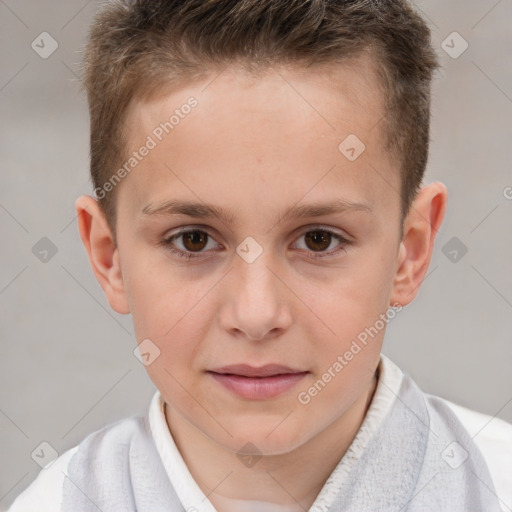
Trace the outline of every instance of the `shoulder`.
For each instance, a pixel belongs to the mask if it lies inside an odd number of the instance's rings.
[[[406,373],[402,372],[391,360],[382,355],[383,365],[389,375],[391,370],[401,377],[395,379],[396,383],[394,388],[395,394],[403,400],[404,389],[412,387],[421,393],[426,409],[431,438],[429,455],[434,462],[439,460],[439,454],[447,465],[453,468],[464,467],[468,473],[475,472],[485,488],[485,480],[489,485],[488,490],[492,492],[493,486],[500,501],[501,507],[512,511],[512,425],[498,418],[483,414],[451,402],[443,398],[423,392]]]
[[[436,433],[444,427],[452,441],[442,449],[441,458],[451,467],[455,469],[462,465],[475,464],[475,468],[485,488],[484,469],[485,466],[490,478],[488,490],[493,494],[492,485],[502,508],[512,507],[512,425],[500,419],[466,408],[435,395],[424,393],[429,413],[432,430]]]
[[[498,418],[472,410],[438,397],[434,397],[443,403],[453,411],[479,449],[487,464],[501,502],[512,509],[512,425]]]
[[[35,479],[15,500],[7,512],[47,512],[60,510],[64,486],[74,465],[81,464],[86,460],[90,463],[99,462],[105,469],[117,463],[115,454],[125,447],[129,445],[133,437],[139,435],[148,427],[144,417],[140,416],[133,416],[108,425],[88,435],[82,442],[63,453],[50,464],[41,470]]]
[[[36,478],[16,499],[8,510],[8,512],[47,511],[53,511],[60,510],[61,489],[62,489],[69,462],[78,449],[78,445],[65,452],[49,465],[41,470]]]

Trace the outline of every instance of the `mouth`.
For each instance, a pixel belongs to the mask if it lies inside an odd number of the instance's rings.
[[[301,370],[281,365],[270,364],[260,367],[254,367],[247,365],[233,365],[220,368],[206,372],[219,384],[232,393],[242,398],[252,400],[261,400],[273,398],[284,393],[293,387],[310,372]]]

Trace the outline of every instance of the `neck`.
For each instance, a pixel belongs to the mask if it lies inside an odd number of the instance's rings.
[[[237,512],[263,510],[271,512],[300,512],[310,508],[327,479],[346,452],[360,428],[372,399],[377,383],[377,371],[368,388],[348,410],[322,431],[298,448],[288,453],[277,455],[264,455],[252,467],[245,467],[237,458],[237,454],[216,443],[191,424],[176,411],[166,405],[165,410],[166,420],[175,442],[191,474],[201,489],[216,509],[222,512]]]

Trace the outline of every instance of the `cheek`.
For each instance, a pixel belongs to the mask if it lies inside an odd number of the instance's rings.
[[[191,369],[195,368],[198,353],[204,350],[204,342],[207,338],[208,330],[215,320],[215,308],[212,304],[214,278],[194,280],[189,272],[177,270],[168,262],[155,262],[150,268],[134,263],[143,259],[132,258],[132,266],[127,266],[127,270],[130,274],[128,294],[136,337],[139,342],[149,338],[158,348],[160,355],[153,365],[146,368],[152,380],[164,380],[168,386],[173,384],[169,371],[180,382],[188,378]]]
[[[355,255],[345,267],[333,274],[333,278],[323,283],[321,287],[303,287],[305,296],[311,298],[312,309],[317,312],[320,319],[325,319],[325,323],[334,331],[336,337],[343,339],[356,335],[358,331],[374,323],[381,313],[385,313],[388,308],[394,275],[393,270],[393,261],[389,257],[385,260],[379,256],[379,251],[369,255]]]
[[[333,293],[327,296],[322,305],[318,304],[321,318],[334,332],[326,332],[323,336],[318,335],[318,320],[309,321],[309,328],[312,343],[308,360],[312,362],[311,368],[312,374],[309,380],[299,391],[303,393],[297,397],[300,404],[310,404],[311,410],[330,411],[331,416],[324,418],[326,425],[359,398],[369,384],[379,360],[386,327],[393,316],[388,313],[387,300],[373,289],[373,284],[377,287],[383,283],[374,282],[370,287],[367,283],[364,288],[358,279],[348,280],[337,284],[344,284],[343,292]]]
[[[146,337],[161,339],[170,336],[175,329],[188,314],[192,310],[196,307],[207,290],[209,285],[208,280],[194,280],[190,273],[174,265],[163,256],[159,251],[153,250],[143,251],[132,251],[124,266],[122,274],[126,273],[125,288],[132,315],[137,338]]]
[[[383,239],[374,243],[367,249],[362,257],[359,265],[354,265],[354,270],[353,277],[350,284],[353,301],[354,306],[360,311],[367,315],[366,321],[370,320],[373,323],[378,315],[386,310],[388,306],[395,273],[397,245],[394,244],[392,239]]]
[[[332,390],[341,387],[356,390],[359,383],[364,385],[371,374],[371,370],[378,360],[386,327],[391,319],[388,315],[389,301],[393,279],[393,268],[392,249],[379,247],[352,256],[346,267],[339,270],[336,278],[315,291],[312,287],[307,292],[312,299],[311,308],[318,316],[308,315],[308,328],[311,338],[316,340],[311,361],[316,360],[315,372],[317,378],[329,369],[337,375],[329,386]],[[342,357],[341,367],[337,364],[337,372],[332,368],[338,360],[338,356]],[[327,374],[326,379],[332,378]],[[387,255],[384,259],[381,254]]]

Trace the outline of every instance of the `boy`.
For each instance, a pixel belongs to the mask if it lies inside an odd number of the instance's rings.
[[[225,0],[149,1],[112,2],[97,16],[85,55],[85,79],[91,114],[91,172],[97,200],[84,195],[76,201],[80,233],[94,272],[115,312],[132,314],[142,360],[158,390],[146,417],[133,417],[105,427],[59,457],[15,502],[11,511],[287,511],[499,511],[511,483],[505,450],[510,450],[510,425],[495,420],[478,442],[466,431],[475,414],[424,393],[380,351],[387,323],[413,300],[427,271],[448,196],[441,182],[420,188],[428,154],[430,81],[437,64],[426,25],[405,1],[331,0]],[[495,442],[501,458],[491,457],[486,439]]]

